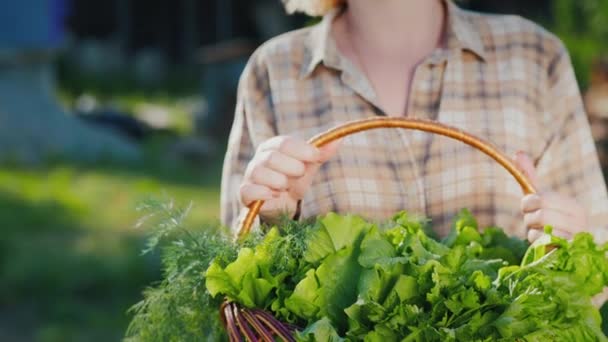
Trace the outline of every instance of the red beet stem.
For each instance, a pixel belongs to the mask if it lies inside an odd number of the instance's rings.
[[[262,322],[276,333],[280,337],[286,342],[295,342],[295,340],[292,336],[290,331],[285,327],[283,323],[279,321],[267,312],[260,310],[255,310],[254,313]]]
[[[242,311],[242,313],[245,318],[251,325],[257,333],[261,336],[264,341],[269,342],[274,342],[274,339],[272,333],[268,331],[260,321],[251,313],[246,309]]]
[[[247,322],[242,316],[242,314],[240,314],[240,310],[237,305],[232,306],[233,310],[233,314],[236,319],[236,324],[240,327],[241,331],[245,336],[249,342],[258,342],[259,340],[255,334],[250,328],[247,323]]]
[[[233,315],[232,308],[231,310],[232,303],[228,303],[224,308],[224,315],[226,319],[227,329],[229,335],[230,341],[235,342],[242,342],[242,337],[239,332],[239,330],[235,323],[235,318]]]

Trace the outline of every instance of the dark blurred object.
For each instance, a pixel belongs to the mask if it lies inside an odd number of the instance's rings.
[[[19,162],[39,162],[49,158],[59,158],[95,161],[101,158],[110,158],[130,161],[139,158],[139,151],[135,145],[103,129],[94,129],[67,115],[57,102],[55,95],[55,81],[52,65],[53,60],[64,39],[62,24],[66,9],[66,3],[62,0],[26,0],[17,2],[3,2],[0,6],[0,123],[0,160],[7,160]]]
[[[192,137],[185,137],[178,139],[168,147],[167,151],[168,155],[168,158],[179,161],[185,161],[189,164],[194,165],[208,166],[207,164],[212,157],[217,155],[218,151],[220,150],[218,145],[214,139],[207,137],[190,136]]]
[[[250,40],[242,39],[236,39],[201,48],[198,59],[201,63],[203,71],[202,84],[202,91],[207,100],[207,107],[205,113],[196,119],[195,127],[198,136],[208,136],[220,141],[224,141],[230,129],[233,119],[234,105],[236,101],[236,91],[239,79],[250,55],[254,51],[256,44]]]
[[[74,112],[80,120],[92,126],[102,127],[131,140],[141,142],[146,139],[160,136],[168,138],[177,139],[178,135],[171,124],[170,115],[164,107],[158,106],[151,104],[140,104],[134,112],[125,111],[114,107],[110,104],[100,104],[99,100],[94,96],[90,94],[83,94],[75,101]]]
[[[551,5],[552,0],[538,0],[534,1],[524,0],[512,0],[508,1],[500,0],[462,0],[458,2],[463,6],[475,10],[484,12],[508,14],[517,14],[529,18],[541,18],[545,17],[549,14],[547,10]]]
[[[199,58],[197,59],[204,65],[212,65],[218,63],[220,64],[225,62],[229,62],[236,59],[241,59],[245,56],[249,56],[256,48],[257,44],[250,40],[242,38],[244,39],[236,39],[224,41],[211,45],[203,46],[198,53]]]
[[[242,13],[247,15],[246,21],[252,24],[255,34],[239,35],[237,30],[231,30],[228,25],[217,31],[216,43],[204,45],[196,55],[195,60],[202,65],[203,72],[202,85],[202,91],[207,100],[207,111],[197,119],[195,125],[198,136],[209,136],[218,141],[225,142],[233,121],[238,81],[250,55],[260,43],[289,30],[302,26],[305,20],[302,16],[286,16],[280,1],[272,0],[264,0],[253,2],[229,1],[234,6],[247,7],[247,11]],[[229,5],[218,6],[218,17],[227,16],[230,11]]]
[[[595,140],[598,146],[598,153],[604,170],[608,170],[608,59],[599,60],[593,65],[590,86],[584,97],[586,109],[588,113],[592,131]]]
[[[220,41],[237,37],[245,37],[258,40],[258,33],[251,17],[252,9],[265,0],[255,2],[246,0],[178,0],[172,1],[156,0],[72,0],[71,13],[68,19],[69,28],[77,40],[113,41],[127,55],[137,54],[141,49],[155,48],[161,50],[164,58],[176,64],[189,63],[198,47],[202,45],[214,44]]]
[[[151,131],[148,127],[138,120],[132,117],[120,112],[109,110],[100,110],[89,113],[79,115],[79,118],[91,125],[103,127],[111,130],[123,136],[133,140],[140,141],[144,139]]]

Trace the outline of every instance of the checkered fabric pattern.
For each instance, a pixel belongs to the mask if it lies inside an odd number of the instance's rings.
[[[412,117],[436,120],[489,140],[510,156],[521,150],[531,155],[537,164],[542,190],[556,191],[574,197],[587,207],[592,230],[604,235],[608,218],[608,197],[583,105],[567,51],[558,39],[538,26],[519,17],[486,15],[463,10],[446,0],[448,11],[447,44],[430,55],[415,71],[407,114]],[[432,219],[440,237],[448,232],[452,218],[461,208],[469,208],[483,226],[497,225],[522,238],[526,235],[520,210],[521,190],[513,178],[489,157],[459,142],[422,132],[383,129],[361,133],[344,139],[337,157],[324,165],[302,202],[301,218],[306,218],[329,212],[353,213],[375,220],[385,220],[402,209]],[[266,43],[253,55],[241,78],[235,119],[225,160],[222,187],[221,217],[224,224],[236,227],[245,210],[239,200],[239,186],[246,167],[259,143],[276,135],[292,135],[307,138],[346,121],[387,114],[380,110],[372,87],[364,74],[339,52],[331,33],[331,22],[341,12],[335,11],[314,26],[285,34]]]

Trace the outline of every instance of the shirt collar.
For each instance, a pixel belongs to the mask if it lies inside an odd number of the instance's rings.
[[[339,59],[337,47],[331,35],[332,23],[336,17],[340,14],[343,9],[341,8],[336,8],[324,16],[319,24],[312,28],[307,44],[308,62],[303,64],[302,73],[304,77],[312,73],[318,64],[322,62],[326,65],[332,67],[337,67],[339,64]]]
[[[331,68],[340,69],[341,65],[341,56],[333,39],[331,36],[332,22],[341,12],[343,8],[338,8],[331,11],[322,18],[321,22],[311,29],[307,44],[308,58],[302,66],[301,75],[305,77],[312,73],[317,65],[321,63]],[[472,13],[462,9],[457,6],[450,0],[442,0],[446,5],[448,16],[447,33],[447,47],[450,49],[467,50],[472,52],[482,60],[486,60],[484,45],[477,28],[472,19]]]
[[[448,13],[448,46],[457,48],[461,50],[467,50],[472,52],[485,62],[486,58],[486,53],[484,44],[480,35],[480,28],[475,21],[478,14],[462,9],[455,5],[452,1],[444,0],[445,1]]]

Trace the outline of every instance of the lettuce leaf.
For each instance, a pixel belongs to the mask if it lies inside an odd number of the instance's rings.
[[[243,305],[270,310],[279,319],[293,323],[303,328],[297,335],[298,341],[542,341],[553,340],[608,341],[602,332],[600,312],[591,305],[590,298],[608,285],[608,245],[598,246],[589,233],[577,234],[571,242],[554,236],[548,228],[544,236],[531,246],[524,241],[507,236],[501,229],[493,227],[480,230],[472,214],[464,209],[455,219],[451,233],[442,242],[432,238],[425,232],[427,221],[411,216],[404,212],[397,214],[390,223],[382,227],[351,215],[328,214],[302,232],[270,230],[263,239],[240,250],[235,260],[224,267],[218,262],[212,262],[205,275],[207,290],[213,296],[224,296]]]

